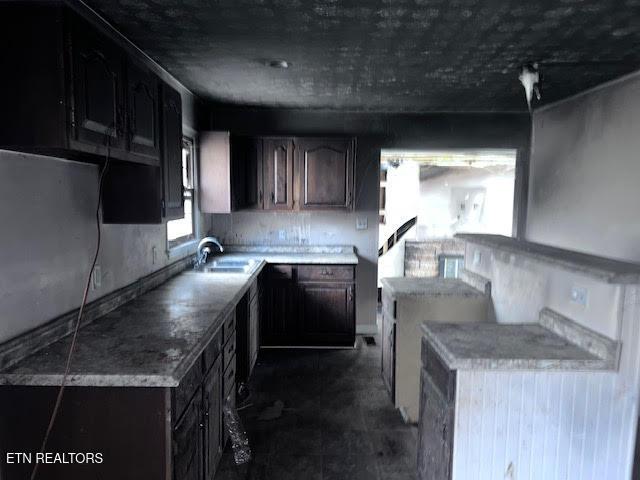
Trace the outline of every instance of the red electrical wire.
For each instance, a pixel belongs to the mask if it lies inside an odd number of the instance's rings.
[[[98,200],[95,215],[97,234],[97,239],[95,251],[83,293],[81,304],[78,312],[66,361],[64,373],[47,429],[39,452],[42,456],[44,452],[50,435],[57,417],[69,375],[71,362],[76,344],[82,316],[87,299],[92,277],[97,261],[100,249],[101,241],[101,231],[100,210],[104,180],[110,158],[110,149],[111,137],[113,130],[113,125],[105,133],[107,148],[107,152],[105,158],[105,162],[99,177]],[[39,465],[36,461],[29,480],[34,480],[37,474]]]

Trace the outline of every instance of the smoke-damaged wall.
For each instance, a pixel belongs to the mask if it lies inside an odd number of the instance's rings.
[[[527,232],[528,240],[615,258],[638,262],[640,258],[640,222],[637,217],[640,199],[640,73],[534,113]]]

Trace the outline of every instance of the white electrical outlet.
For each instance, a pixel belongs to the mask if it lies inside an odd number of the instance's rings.
[[[101,280],[102,278],[101,269],[100,265],[95,265],[93,272],[92,279],[92,284],[93,290],[95,290],[101,287]]]
[[[368,221],[367,217],[357,217],[356,220],[356,229],[359,230],[364,230],[368,229]]]
[[[473,254],[473,264],[476,265],[480,264],[482,256],[480,251],[476,250],[475,250]]]
[[[588,298],[588,289],[581,287],[573,286],[571,289],[571,294],[570,294],[572,302],[583,306],[587,306]]]
[[[279,240],[286,240],[286,231],[284,230],[279,230],[278,233]]]

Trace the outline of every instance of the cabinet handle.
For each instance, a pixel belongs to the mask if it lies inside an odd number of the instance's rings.
[[[259,192],[259,203],[262,204],[263,200],[263,193],[261,189]]]
[[[271,203],[274,204],[275,204],[275,193],[273,192],[271,192]]]

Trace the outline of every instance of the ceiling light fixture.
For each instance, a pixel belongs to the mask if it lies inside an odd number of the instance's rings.
[[[532,108],[531,104],[534,93],[538,101],[541,97],[539,88],[540,76],[537,62],[532,64],[524,65],[521,70],[519,77],[519,79],[524,88],[527,103],[530,113]]]
[[[290,64],[285,60],[272,60],[268,63],[270,67],[280,69],[285,69],[289,68]]]

